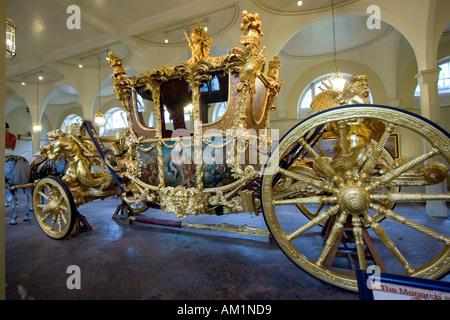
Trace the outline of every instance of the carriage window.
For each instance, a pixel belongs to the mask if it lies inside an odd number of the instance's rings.
[[[177,130],[177,135],[189,135],[193,131],[193,127],[189,120],[191,119],[192,112],[191,88],[185,80],[179,79],[172,79],[161,85],[161,116],[162,124],[161,122],[163,137],[167,138],[172,136],[173,131]]]
[[[140,90],[136,94],[136,107],[137,115],[141,124],[149,128],[155,128],[154,116],[153,111],[154,113],[154,103],[150,91]]]
[[[128,127],[128,123],[125,111],[121,108],[116,107],[109,110],[105,113],[106,124],[104,127],[100,127],[99,130],[99,135],[102,136],[113,136],[116,130]]]
[[[217,75],[214,75],[210,81],[204,82],[202,84],[200,88],[200,92],[218,91],[220,90],[220,86],[219,79]]]
[[[161,121],[163,137],[171,137],[173,131],[177,131],[177,135],[191,135],[194,128],[193,118],[195,110],[193,110],[192,99],[192,89],[186,81],[182,79],[171,79],[161,85]],[[210,123],[217,121],[225,114],[228,100],[228,75],[222,71],[211,73],[211,79],[202,82],[199,88],[200,102],[200,119],[203,124]]]
[[[228,89],[229,85],[228,80],[228,75],[223,73],[223,71],[219,71],[211,74],[211,80],[205,81],[201,84],[200,90],[201,117],[202,123],[210,123],[215,122],[221,119],[225,113],[227,108],[228,94]]]
[[[146,111],[146,110],[142,96],[140,94],[136,94],[137,110],[142,113]]]
[[[209,107],[212,108],[211,117],[211,122],[215,122],[221,119],[224,115],[227,109],[227,102],[219,102],[221,103],[217,103],[212,106]]]

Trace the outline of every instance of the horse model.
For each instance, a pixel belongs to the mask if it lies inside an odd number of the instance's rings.
[[[29,161],[24,158],[20,156],[14,155],[8,155],[5,159],[5,198],[8,204],[11,205],[13,213],[13,218],[10,223],[12,225],[16,225],[18,216],[17,213],[16,203],[14,195],[15,186],[21,186],[29,183],[31,178],[31,173]],[[29,214],[29,203],[31,196],[31,192],[29,192],[29,188],[21,188],[24,194],[25,204],[25,214],[24,221],[30,221]]]
[[[33,210],[32,205],[30,208],[29,204],[32,192],[29,191],[34,186],[33,181],[38,180],[46,176],[63,176],[67,167],[67,161],[63,156],[55,163],[51,162],[45,155],[38,155],[33,157],[33,160],[30,166],[28,160],[20,156],[14,155],[8,155],[5,159],[5,197],[7,204],[11,205],[13,213],[13,218],[10,224],[15,226],[17,223],[17,207],[16,209],[17,199],[15,193],[16,189],[22,189],[24,194],[25,204],[25,216],[24,221],[30,221],[29,212]]]

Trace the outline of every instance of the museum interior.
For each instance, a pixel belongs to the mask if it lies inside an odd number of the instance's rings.
[[[57,130],[65,132],[87,120],[95,124],[96,138],[110,141],[130,125],[130,116],[124,109],[118,78],[139,79],[146,72],[163,77],[164,68],[211,58],[202,51],[199,58],[192,49],[196,46],[193,30],[202,29],[211,39],[209,53],[211,57],[237,56],[251,47],[250,31],[258,31],[259,42],[253,56],[268,58],[260,71],[271,90],[279,84],[270,105],[266,126],[276,131],[283,149],[283,136],[292,137],[305,126],[317,126],[308,116],[324,122],[329,121],[313,104],[320,93],[344,87],[347,80],[359,75],[366,75],[367,85],[364,101],[381,107],[370,114],[397,125],[386,135],[388,152],[386,169],[395,172],[388,178],[370,180],[371,186],[386,182],[390,197],[367,195],[360,185],[347,183],[334,199],[352,227],[365,235],[351,238],[358,250],[356,256],[347,252],[335,259],[346,260],[351,266],[335,273],[324,258],[335,242],[345,241],[336,235],[335,225],[347,226],[346,221],[328,221],[334,207],[313,209],[270,191],[270,201],[264,199],[265,185],[275,182],[261,180],[261,199],[252,188],[241,192],[239,199],[243,213],[208,215],[173,216],[152,205],[142,213],[160,221],[183,220],[173,229],[165,222],[159,225],[132,223],[119,194],[87,201],[76,207],[82,218],[75,221],[75,231],[63,239],[55,239],[42,232],[38,215],[39,192],[31,195],[29,210],[20,187],[16,190],[17,216],[13,225],[13,207],[6,201],[0,233],[2,239],[4,287],[3,299],[64,300],[360,300],[362,290],[354,269],[362,269],[360,247],[367,246],[366,252],[375,267],[383,260],[382,272],[413,278],[428,278],[449,300],[450,233],[448,179],[450,116],[450,2],[446,0],[170,0],[160,1],[138,0],[6,0],[1,11],[6,22],[6,57],[3,66],[5,93],[3,98],[5,129],[16,137],[14,148],[5,144],[7,153],[22,157],[31,163],[55,141],[51,133]],[[427,185],[417,178],[403,189],[400,175],[420,163],[427,164],[435,154],[436,171],[445,172],[437,184]],[[165,118],[164,128],[174,124],[167,108],[158,110],[138,95],[134,101],[147,126],[159,128],[158,119]],[[189,223],[255,226],[264,236],[201,228],[185,228]],[[224,101],[208,109],[207,122],[214,124],[230,114]],[[309,230],[299,229],[288,236],[278,225],[297,223],[298,218]],[[378,213],[360,220],[355,212],[358,205]],[[185,108],[185,120],[195,134],[199,130],[190,119],[198,119]],[[308,173],[296,171],[289,177],[315,180]],[[271,78],[271,61],[280,61],[277,77]],[[157,186],[138,186],[134,190],[154,190]],[[78,192],[70,182],[63,192]],[[245,210],[250,203],[264,210]],[[291,204],[268,209],[284,201]],[[303,240],[302,250],[293,245]],[[312,156],[320,166],[329,167]],[[247,90],[247,81],[238,90]],[[281,182],[290,181],[286,173]],[[404,163],[412,164],[401,172]],[[252,30],[252,21],[260,24]],[[419,282],[424,291],[427,283]]]

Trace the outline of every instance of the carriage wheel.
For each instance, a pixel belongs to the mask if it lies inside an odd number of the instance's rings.
[[[77,216],[77,212],[73,197],[70,191],[60,178],[48,176],[38,181],[34,189],[33,196],[33,202],[35,217],[40,227],[46,235],[54,239],[62,239],[72,232],[75,222]]]
[[[442,220],[427,215],[425,211],[426,205],[434,205],[450,200],[449,194],[436,186],[447,178],[450,156],[449,134],[424,118],[394,108],[379,106],[360,105],[334,108],[316,114],[300,123],[287,134],[273,152],[266,165],[262,181],[262,206],[265,219],[274,239],[289,258],[305,271],[328,283],[353,291],[358,291],[355,269],[365,269],[372,264],[377,264],[384,272],[438,280],[450,270],[450,245],[449,230],[442,224]],[[417,142],[418,146],[408,150],[407,160],[385,161],[382,154],[393,131],[400,131],[403,137]],[[317,134],[317,128],[323,131],[332,130],[338,138],[333,146],[330,157],[325,157],[310,143],[312,134]],[[308,211],[308,217],[298,212],[296,205],[317,207]],[[362,135],[369,135],[370,142],[363,143]],[[405,203],[418,209],[413,211],[406,208]],[[425,185],[431,186],[435,190],[426,192]],[[423,140],[427,141],[428,148],[424,153]]]

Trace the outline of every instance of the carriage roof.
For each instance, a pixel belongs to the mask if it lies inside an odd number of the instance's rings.
[[[258,14],[252,14],[245,11],[241,14],[243,19],[240,28],[245,34],[239,39],[244,48],[232,48],[228,54],[218,57],[211,57],[210,52],[211,38],[206,33],[205,29],[198,25],[187,38],[192,54],[190,59],[173,67],[166,66],[152,71],[141,72],[139,76],[128,77],[119,57],[112,52],[109,53],[110,66],[113,70],[113,82],[116,96],[121,100],[128,117],[129,125],[138,137],[151,138],[169,138],[171,133],[164,127],[164,108],[172,104],[171,116],[174,124],[174,129],[185,129],[184,122],[184,113],[180,107],[190,102],[193,107],[192,117],[195,124],[193,132],[187,134],[204,134],[210,129],[217,129],[221,130],[237,128],[256,129],[268,129],[269,110],[274,109],[274,101],[281,88],[281,84],[278,80],[278,72],[280,65],[278,57],[269,62],[267,74],[265,76],[266,58],[262,53],[265,48],[259,51],[258,47],[261,43],[262,31],[262,25]],[[155,124],[154,128],[147,125],[138,107],[136,99],[136,92],[145,99],[152,100],[154,104]],[[227,103],[227,110],[219,120],[208,123],[204,111],[208,103],[222,101]],[[219,89],[211,90],[210,82],[214,77],[218,79]],[[200,88],[210,88],[205,90]]]

